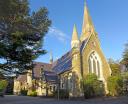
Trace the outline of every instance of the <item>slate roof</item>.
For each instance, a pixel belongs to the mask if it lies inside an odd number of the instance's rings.
[[[45,70],[50,71],[51,71],[52,67],[52,64],[43,63],[39,62],[34,62],[35,65],[33,70],[32,73],[32,77],[36,79],[39,79],[41,76],[41,70],[43,67],[44,72]],[[22,82],[26,82],[27,80],[27,74],[23,74],[25,75],[19,75],[17,79],[18,81]]]
[[[88,38],[86,39],[81,43],[80,48],[80,52],[81,54],[84,47],[88,40]]]
[[[53,67],[52,70],[53,70],[58,74],[62,73],[66,71],[70,71],[68,70],[72,69],[72,55],[71,57],[72,50],[70,51],[65,54],[59,59],[53,63]],[[82,51],[84,47],[87,42],[88,39],[87,39],[83,41],[80,46],[80,51],[82,54]]]
[[[27,81],[27,74],[23,74],[25,75],[19,75],[17,79],[19,81],[23,83]]]
[[[44,80],[47,82],[53,83],[57,83],[58,81],[58,77],[56,73],[54,72],[48,71],[44,71],[43,73],[44,77]]]
[[[41,72],[43,68],[43,71],[51,71],[52,67],[52,64],[44,63],[38,62],[34,62],[35,65],[33,71],[33,78],[37,78],[37,79],[41,77],[41,75],[42,77]]]
[[[52,70],[56,72],[58,74],[62,73],[71,69],[72,65],[72,62],[71,51],[68,52],[59,59],[53,63],[53,67]]]
[[[57,74],[59,74],[63,73],[72,69],[72,50],[71,50],[65,54],[60,58],[57,60],[53,62],[53,64],[44,63],[38,62],[34,62],[35,65],[33,71],[32,75],[34,79],[39,79],[42,77],[41,73],[42,75],[41,71],[43,71],[40,69],[44,69],[43,70],[45,77],[46,81],[56,82],[57,80]],[[80,51],[82,54],[82,51],[88,40],[89,39],[87,39],[83,41],[80,46]],[[25,78],[28,78],[24,75],[19,75],[21,76],[17,79],[21,81],[28,80]]]

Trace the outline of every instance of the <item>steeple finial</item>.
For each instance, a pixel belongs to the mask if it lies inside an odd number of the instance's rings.
[[[84,6],[86,6],[86,0],[84,0]]]

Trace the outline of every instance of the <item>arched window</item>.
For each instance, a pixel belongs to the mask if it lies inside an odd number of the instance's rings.
[[[92,65],[91,60],[90,57],[88,62],[89,64],[89,73],[92,73],[92,67],[91,63]]]
[[[101,61],[99,56],[96,52],[92,52],[89,57],[88,61],[89,69],[89,73],[95,73],[98,77],[99,79],[101,76]]]
[[[94,58],[93,61],[93,72],[96,73],[96,63]]]
[[[97,61],[97,66],[98,72],[98,76],[100,79],[100,65],[99,61]]]

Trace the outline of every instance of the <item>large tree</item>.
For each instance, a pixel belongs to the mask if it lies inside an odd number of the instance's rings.
[[[123,54],[123,58],[122,62],[126,67],[128,71],[128,43],[126,44],[125,45],[125,49]]]
[[[48,17],[48,12],[46,8],[41,8],[36,12],[30,13],[29,3],[28,0],[0,0],[0,59],[1,59],[5,60],[1,62],[0,65],[0,69],[4,70],[5,71],[13,72],[15,68],[15,72],[24,72],[24,70],[31,69],[33,65],[32,62],[35,59],[40,55],[45,53],[45,51],[46,50],[42,49],[43,38],[48,30],[49,25],[50,27],[51,22]]]

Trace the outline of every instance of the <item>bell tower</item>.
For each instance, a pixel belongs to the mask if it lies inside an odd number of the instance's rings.
[[[73,31],[71,44],[72,52],[72,76],[73,86],[72,93],[73,97],[76,97],[80,96],[81,92],[80,84],[81,78],[81,63],[80,48],[80,40],[78,39],[78,35],[76,25],[74,25],[74,27]]]

